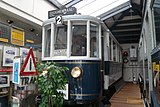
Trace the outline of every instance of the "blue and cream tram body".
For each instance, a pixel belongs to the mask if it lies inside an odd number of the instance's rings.
[[[119,53],[115,55],[120,55],[120,48],[117,41],[113,43],[114,40],[108,32],[106,27],[103,24],[100,19],[94,17],[81,15],[69,15],[65,16],[60,16],[53,18],[49,19],[43,23],[43,27],[42,48],[42,61],[53,61],[61,65],[70,68],[66,73],[68,80],[68,88],[65,100],[67,103],[76,104],[81,104],[90,103],[101,100],[103,93],[103,88],[108,89],[109,85],[109,72],[105,73],[104,69],[108,70],[107,69],[105,63],[107,61],[113,60],[114,54],[111,59],[109,58],[114,52],[113,48],[118,49],[117,53]],[[116,44],[116,47],[112,46],[112,52],[110,48],[109,50],[109,45],[113,45]],[[112,44],[108,41],[111,39],[112,40]],[[120,60],[117,59],[121,57],[114,57],[119,61]],[[103,44],[104,39],[107,41]],[[106,47],[106,49],[103,48]]]

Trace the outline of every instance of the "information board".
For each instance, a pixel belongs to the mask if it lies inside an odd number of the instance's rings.
[[[11,42],[12,44],[20,46],[24,46],[24,31],[14,28],[12,28],[11,33],[12,38],[11,36]]]

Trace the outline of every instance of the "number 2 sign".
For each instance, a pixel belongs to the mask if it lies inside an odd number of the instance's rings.
[[[62,17],[63,16],[57,16],[56,18],[55,16],[56,24],[63,24]]]

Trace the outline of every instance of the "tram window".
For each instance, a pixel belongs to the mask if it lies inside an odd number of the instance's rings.
[[[63,26],[57,26],[55,32],[56,33],[55,36],[54,41],[55,39],[54,44],[54,56],[66,56],[67,54],[67,26],[65,25]]]
[[[72,44],[71,48],[72,46],[71,51],[71,55],[74,56],[86,56],[87,41],[86,37],[87,39],[86,34],[86,25],[74,25],[74,24],[73,22],[72,29]]]
[[[99,30],[98,24],[92,23],[90,25],[90,56],[93,57],[98,57],[99,55],[99,51],[98,50],[99,44],[98,40],[99,36],[99,32],[98,28]]]
[[[109,38],[109,56],[111,61],[112,59],[112,44],[111,41],[112,43],[110,36]]]
[[[45,30],[45,46],[44,57],[50,57],[50,53],[51,39],[51,29],[47,26]]]
[[[120,47],[119,48],[119,62],[122,62],[122,51]]]
[[[113,42],[113,61],[116,61],[116,54],[117,56],[116,49],[116,44],[117,43]]]

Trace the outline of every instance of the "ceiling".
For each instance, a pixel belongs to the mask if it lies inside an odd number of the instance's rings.
[[[66,0],[66,2],[64,3],[62,3],[63,0],[50,0],[48,1],[52,1],[55,6],[56,3],[56,6],[60,8],[62,5],[68,7],[73,6],[77,7],[77,4],[81,4],[85,5],[80,7],[83,7],[85,11],[90,10],[94,10],[94,12],[89,12],[91,13],[95,13],[99,12],[99,16],[98,14],[97,17],[100,17],[105,24],[109,29],[118,41],[121,44],[134,43],[138,43],[140,38],[141,30],[142,26],[143,16],[147,0],[116,0],[109,3],[103,0],[93,0],[87,4],[83,4],[88,1],[86,0]],[[98,8],[98,4],[94,9],[87,8],[93,5],[93,3],[98,3],[98,1],[101,2],[103,2],[104,6],[100,5]],[[116,3],[120,4],[119,5],[113,6],[112,5]],[[107,10],[106,9],[107,5],[111,9]],[[61,5],[57,4],[58,1]],[[96,11],[95,9],[96,7],[97,9]],[[87,15],[91,15],[93,14],[89,14]],[[83,10],[82,8],[81,10]]]
[[[134,43],[138,43],[140,38],[141,31],[143,18],[143,10],[145,10],[146,0],[131,0],[127,2],[107,12],[100,15],[99,16],[104,22],[109,29],[118,41],[121,44]]]

